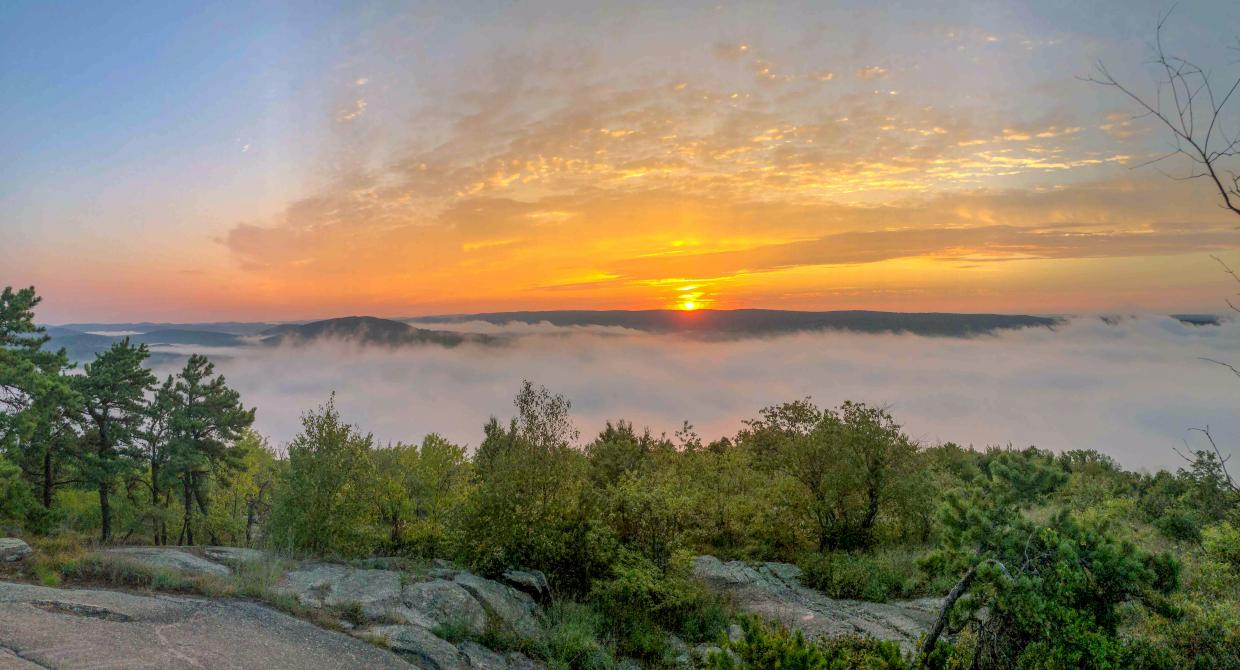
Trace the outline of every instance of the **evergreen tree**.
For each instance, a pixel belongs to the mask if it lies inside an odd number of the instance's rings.
[[[194,353],[177,376],[171,390],[166,464],[161,466],[180,483],[184,516],[179,542],[193,544],[194,508],[207,515],[208,483],[212,474],[222,478],[241,465],[242,451],[236,448],[237,442],[254,421],[255,410],[243,408],[238,392],[228,387],[225,378],[215,374],[214,365],[204,356]]]
[[[7,286],[0,294],[0,449],[7,446],[11,456],[38,489],[45,513],[50,509],[55,488],[65,482],[59,480],[62,457],[76,439],[71,422],[77,412],[77,398],[64,372],[71,366],[63,349],[52,352],[43,346],[50,340],[44,329],[34,324],[34,308],[41,302],[33,287],[15,291]]]
[[[126,338],[96,356],[94,362],[84,365],[85,374],[73,380],[82,401],[82,422],[84,430],[80,453],[85,479],[98,490],[101,516],[101,541],[108,542],[112,535],[109,495],[116,480],[130,463],[126,452],[132,448],[141,428],[146,409],[145,394],[155,383],[155,376],[142,365],[150,354],[145,344],[134,346]]]

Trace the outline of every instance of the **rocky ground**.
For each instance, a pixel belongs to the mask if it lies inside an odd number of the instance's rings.
[[[762,617],[802,631],[809,639],[855,634],[899,642],[907,651],[932,626],[942,606],[942,598],[932,598],[884,603],[831,599],[819,592],[801,585],[799,567],[783,563],[765,563],[754,566],[740,561],[723,562],[712,556],[698,556],[694,563],[694,573],[716,589],[731,595],[739,607]]]
[[[512,571],[496,582],[439,562],[416,572],[391,569],[380,561],[365,566],[323,562],[295,564],[277,580],[272,593],[338,619],[339,631],[325,629],[259,603],[242,600],[66,589],[0,582],[0,668],[356,668],[418,667],[427,670],[535,670],[543,664],[517,652],[499,653],[470,640],[455,644],[436,635],[453,629],[454,639],[478,637],[498,631],[530,640],[539,634],[540,603],[550,596],[542,573]],[[910,645],[930,626],[940,601],[932,599],[886,604],[833,600],[800,585],[796,566],[774,563],[755,566],[703,556],[695,560],[696,575],[732,597],[741,608],[801,630],[810,638],[857,632]],[[105,550],[105,555],[151,568],[184,574],[227,578],[240,561],[262,560],[263,554],[249,549],[215,547],[193,552],[172,548],[120,548]],[[15,545],[0,545],[0,555],[21,561],[28,552]],[[691,666],[700,655],[686,648],[683,663]]]

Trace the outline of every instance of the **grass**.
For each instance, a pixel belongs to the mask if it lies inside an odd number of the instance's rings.
[[[807,555],[798,563],[803,572],[802,581],[806,586],[819,590],[833,598],[883,602],[891,600],[943,595],[954,585],[949,577],[928,577],[917,564],[923,552],[904,548],[886,548],[865,552],[841,552]]]

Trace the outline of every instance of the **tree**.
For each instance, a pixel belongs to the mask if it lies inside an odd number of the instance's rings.
[[[760,463],[785,474],[800,485],[806,500],[804,507],[816,528],[818,550],[866,547],[872,542],[874,528],[881,513],[894,509],[896,500],[918,465],[918,448],[902,431],[885,410],[847,401],[836,411],[819,409],[806,399],[765,409],[759,419],[750,422],[743,440],[755,450]]]
[[[431,557],[448,548],[453,524],[469,496],[472,467],[463,448],[435,434],[425,436],[420,446],[400,444],[388,448],[375,450],[373,454],[380,491],[377,496],[381,520],[388,528],[388,542],[393,550]]]
[[[344,422],[336,408],[333,396],[316,411],[302,415],[302,430],[288,446],[288,462],[276,490],[270,522],[270,541],[279,547],[340,556],[364,556],[378,546],[374,503],[375,469],[372,455],[373,437]]]
[[[514,402],[519,412],[506,429],[493,419],[487,425],[487,439],[477,453],[475,464],[480,481],[464,523],[462,553],[473,568],[492,575],[512,566],[544,570],[569,591],[584,593],[599,567],[593,556],[607,544],[600,538],[590,538],[595,503],[588,480],[588,463],[583,454],[572,446],[578,436],[568,415],[571,405],[567,399],[526,381]]]
[[[51,509],[55,488],[69,482],[60,479],[62,458],[72,450],[77,437],[72,423],[79,413],[78,399],[64,372],[72,367],[63,349],[54,352],[43,347],[50,340],[44,329],[34,323],[34,308],[41,302],[33,287],[16,291],[7,286],[0,294],[0,449],[7,444],[12,450],[11,454],[29,479],[36,485],[45,513]]]
[[[218,479],[226,479],[231,471],[239,467],[242,450],[236,449],[236,442],[254,422],[255,410],[243,408],[238,392],[228,387],[224,377],[215,375],[214,366],[205,356],[196,354],[191,356],[170,389],[171,412],[168,421],[168,451],[166,467],[169,475],[177,479],[181,488],[184,520],[178,543],[194,544],[193,525],[195,507],[205,516],[207,512],[209,479],[213,475]]]
[[[80,455],[86,480],[98,489],[101,518],[101,541],[108,542],[112,538],[110,493],[117,478],[130,464],[125,452],[132,447],[140,431],[145,413],[145,394],[155,383],[155,376],[142,366],[150,354],[145,344],[133,346],[126,337],[97,355],[94,361],[84,366],[84,374],[74,378],[75,387],[82,401],[82,422],[85,428]]]

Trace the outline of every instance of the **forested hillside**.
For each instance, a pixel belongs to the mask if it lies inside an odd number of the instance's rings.
[[[54,558],[89,544],[204,544],[260,547],[289,556],[443,558],[490,577],[512,568],[545,571],[553,593],[554,637],[532,652],[554,667],[612,669],[628,658],[652,667],[673,665],[672,640],[721,642],[725,650],[708,661],[719,668],[1240,668],[1240,490],[1207,431],[1196,435],[1177,471],[1131,472],[1095,447],[1122,453],[1124,445],[1088,445],[1070,452],[918,443],[881,407],[849,402],[830,409],[801,398],[758,410],[737,434],[715,439],[699,436],[689,424],[668,436],[617,419],[583,436],[572,423],[570,400],[529,382],[516,391],[514,414],[482,425],[476,448],[453,443],[433,433],[411,442],[381,445],[337,410],[332,398],[304,413],[300,435],[278,451],[251,428],[256,413],[203,356],[191,356],[178,373],[160,381],[146,367],[148,346],[123,338],[77,368],[35,327],[35,290],[6,288],[0,298],[0,529],[28,540],[37,552],[20,576],[50,585],[106,578],[79,562]],[[808,642],[795,633],[744,615],[692,576],[692,557],[703,554],[752,561],[785,561],[801,566],[803,583],[835,598],[875,601],[946,595],[944,617],[915,651],[861,636]],[[725,630],[740,621],[745,635],[728,641]]]

